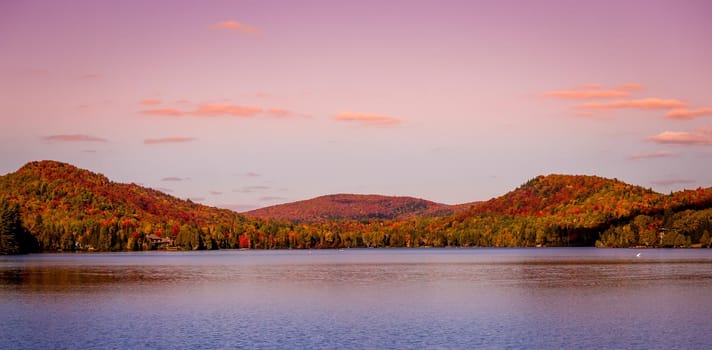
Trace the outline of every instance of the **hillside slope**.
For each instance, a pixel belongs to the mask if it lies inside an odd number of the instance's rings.
[[[30,162],[17,171],[0,177],[0,196],[4,201],[19,204],[24,225],[38,239],[39,250],[74,250],[78,249],[109,250],[144,249],[151,246],[146,236],[152,235],[176,240],[179,245],[185,244],[188,248],[214,244],[211,240],[200,241],[204,232],[220,228],[226,234],[239,223],[244,223],[248,219],[229,210],[214,208],[179,199],[155,190],[132,184],[114,183],[104,176],[68,164],[52,161]]]
[[[432,224],[428,229],[437,232],[456,230],[470,232],[477,232],[478,238],[473,240],[479,245],[511,246],[558,245],[592,245],[610,228],[625,225],[639,216],[648,221],[647,231],[664,230],[678,211],[712,209],[712,188],[681,191],[666,196],[642,187],[624,183],[618,180],[592,176],[553,174],[534,178],[513,191],[475,206],[469,211],[454,215]],[[623,245],[656,245],[655,241],[639,242],[637,238]],[[704,232],[702,227],[691,239],[699,239]],[[610,244],[610,246],[619,246],[622,244]]]
[[[313,222],[333,220],[399,219],[423,216],[446,216],[455,212],[455,208],[447,205],[416,198],[375,195],[341,194],[334,194],[301,201],[262,208],[246,212],[245,215],[253,217],[280,219],[302,222]]]

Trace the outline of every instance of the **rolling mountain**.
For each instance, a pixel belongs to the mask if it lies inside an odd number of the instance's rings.
[[[234,227],[236,223],[249,221],[243,216],[228,210],[210,207],[177,198],[152,189],[132,184],[114,183],[104,176],[67,164],[54,161],[30,162],[17,171],[0,177],[0,199],[19,205],[24,226],[38,239],[39,250],[74,250],[83,247],[99,250],[141,249],[150,247],[149,236],[167,238],[180,242],[190,239],[189,248],[213,245],[211,240],[201,241],[202,232],[220,227],[229,234],[224,227]]]
[[[24,251],[116,251],[162,249],[211,249],[234,248],[278,249],[289,248],[521,246],[545,246],[594,245],[610,247],[647,246],[651,247],[712,246],[712,187],[681,191],[666,195],[611,179],[592,176],[558,175],[538,176],[505,195],[483,202],[452,206],[409,197],[338,194],[256,210],[244,215],[179,199],[155,190],[132,184],[116,183],[99,174],[60,162],[43,161],[28,163],[17,171],[0,177],[0,253],[14,253]]]
[[[339,194],[334,194],[301,201],[262,208],[246,212],[245,215],[258,218],[267,218],[287,220],[299,222],[312,222],[336,220],[400,219],[417,217],[446,216],[464,210],[464,206],[451,206],[417,198],[375,195]]]
[[[657,245],[651,238],[644,242],[640,242],[640,231],[655,235],[678,223],[675,230],[686,233],[693,241],[701,238],[705,231],[712,231],[712,188],[702,188],[695,190],[687,190],[664,195],[645,188],[624,183],[616,179],[609,179],[596,176],[566,175],[553,174],[534,178],[516,189],[504,195],[476,205],[471,210],[453,215],[433,224],[429,229],[439,232],[454,227],[464,231],[477,230],[480,234],[479,245],[527,246],[536,245],[592,245],[602,238],[602,234],[609,232],[613,235],[628,235],[625,241],[603,245],[614,246]],[[695,223],[681,224],[687,220],[686,215],[697,215],[701,218]],[[627,226],[636,219],[641,223],[634,228]],[[615,230],[622,226],[626,232]]]

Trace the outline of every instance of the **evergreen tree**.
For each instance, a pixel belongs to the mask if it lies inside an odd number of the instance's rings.
[[[27,236],[21,221],[19,207],[17,204],[12,204],[5,201],[0,201],[0,254],[20,254],[29,252],[29,243],[26,236]]]

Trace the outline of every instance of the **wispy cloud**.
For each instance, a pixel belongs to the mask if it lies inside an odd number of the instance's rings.
[[[628,108],[646,110],[651,110],[683,108],[688,105],[684,102],[679,100],[673,99],[645,98],[643,99],[628,100],[622,101],[617,101],[598,103],[586,103],[575,106],[576,109],[589,110],[595,110],[618,109]]]
[[[140,101],[140,104],[145,105],[157,105],[161,104],[161,100],[159,99],[144,99]]]
[[[153,109],[143,110],[140,112],[147,115],[164,116],[181,116],[186,115],[186,112],[183,112],[179,110],[172,108],[162,108],[158,109]]]
[[[662,144],[689,145],[712,145],[712,127],[703,127],[690,132],[672,131],[664,131],[657,135],[648,138],[648,140],[654,142]]]
[[[708,107],[703,108],[695,109],[688,109],[684,108],[680,109],[675,109],[668,112],[664,117],[671,119],[677,119],[686,120],[693,119],[697,117],[708,116],[712,116],[712,108]]]
[[[228,30],[251,34],[258,32],[257,28],[237,21],[231,20],[227,20],[229,21],[224,21],[216,23],[212,26],[213,29]]]
[[[555,90],[546,92],[541,95],[542,97],[575,100],[603,99],[622,98],[631,97],[631,91],[644,89],[642,85],[637,83],[630,83],[628,84],[624,84],[614,89],[604,89],[600,84],[587,84],[575,89]]]
[[[262,112],[262,109],[258,107],[245,106],[225,104],[205,104],[198,107],[195,111],[189,112],[190,115],[199,116],[225,116],[248,117],[254,116]]]
[[[261,174],[254,172],[247,172],[245,175],[249,177],[261,177]]]
[[[269,108],[264,112],[272,116],[279,117],[287,117],[295,115],[295,113],[289,110],[276,108]]]
[[[169,177],[165,177],[161,179],[161,181],[168,182],[176,182],[183,181],[186,179],[179,177],[171,176]]]
[[[233,190],[233,192],[246,193],[251,193],[259,191],[263,191],[271,189],[271,187],[269,186],[247,186],[245,187],[241,187],[243,188]]]
[[[697,182],[694,180],[688,179],[672,178],[670,179],[664,179],[651,181],[652,185],[667,186],[680,185],[693,184]]]
[[[362,113],[342,112],[332,118],[337,121],[350,122],[354,122],[359,123],[363,125],[374,126],[388,126],[397,125],[401,123],[400,119],[394,117],[383,115]]]
[[[647,159],[654,158],[665,158],[673,156],[673,153],[663,150],[660,151],[651,153],[639,153],[633,154],[628,157],[628,159],[633,160]]]
[[[196,116],[203,117],[224,116],[247,117],[255,116],[263,111],[262,108],[249,106],[245,106],[225,104],[205,104],[199,105],[196,109],[189,111],[183,111],[173,108],[166,108],[142,110],[141,113],[148,115],[163,116]]]
[[[180,143],[191,142],[197,139],[190,137],[166,137],[164,138],[156,138],[146,139],[144,140],[144,144],[153,144],[174,143]]]
[[[79,77],[82,80],[95,80],[100,78],[100,75],[91,73],[86,73],[88,74],[84,74]]]
[[[210,191],[208,192],[212,195],[222,195],[223,193],[224,192],[216,191]]]
[[[276,196],[264,196],[258,199],[261,201],[272,201],[285,200],[288,198]]]
[[[58,135],[52,135],[43,137],[42,139],[49,142],[107,142],[106,139],[94,136],[82,134],[60,134]]]

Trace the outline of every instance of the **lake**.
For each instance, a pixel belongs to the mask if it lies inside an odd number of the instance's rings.
[[[290,349],[470,349],[474,348],[517,349],[587,348],[592,349],[710,349],[712,325],[712,250],[698,249],[679,250],[567,248],[495,249],[474,248],[470,249],[374,249],[174,252],[69,254],[41,254],[0,258],[0,349]]]

